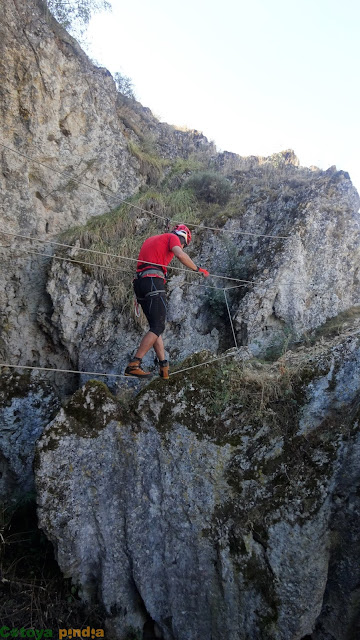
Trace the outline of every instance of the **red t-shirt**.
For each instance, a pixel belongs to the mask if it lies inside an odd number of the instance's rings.
[[[159,268],[159,265],[162,265],[162,270],[166,276],[167,271],[166,267],[171,261],[174,256],[172,249],[176,246],[182,247],[179,237],[173,233],[166,233],[150,237],[144,241],[139,253],[137,267],[137,273],[152,265]]]

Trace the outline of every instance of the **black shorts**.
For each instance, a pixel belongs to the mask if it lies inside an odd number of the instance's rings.
[[[165,328],[166,314],[167,310],[166,301],[165,284],[162,278],[158,277],[143,277],[134,279],[134,289],[136,297],[141,306],[146,317],[149,323],[150,331],[159,336],[162,334]]]

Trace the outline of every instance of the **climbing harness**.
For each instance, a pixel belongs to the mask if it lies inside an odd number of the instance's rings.
[[[163,279],[164,280],[165,279],[165,275],[163,271],[158,269],[154,269],[151,267],[147,267],[141,271],[137,272],[136,276],[138,279],[146,277],[151,277],[151,276],[155,277],[159,277]]]
[[[147,293],[146,293],[144,297],[138,297],[137,300],[139,301],[143,301],[150,297],[150,298],[155,297],[161,293],[166,293],[166,290],[164,289],[159,289],[151,291]]]

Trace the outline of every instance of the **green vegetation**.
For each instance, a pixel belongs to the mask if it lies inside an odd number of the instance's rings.
[[[169,165],[167,174],[162,185],[164,189],[171,190],[175,190],[183,186],[184,180],[192,174],[196,172],[204,171],[208,166],[209,161],[207,157],[199,152],[195,153],[191,153],[188,157],[181,157],[176,159]]]
[[[316,341],[322,337],[331,338],[336,336],[340,334],[346,327],[350,322],[350,324],[355,320],[360,318],[360,305],[358,305],[350,308],[329,319],[321,326],[314,330],[313,336],[310,340],[311,344]]]
[[[198,365],[211,359],[211,353],[202,352],[188,358],[172,370],[191,368],[187,373],[172,376],[166,385],[160,380],[155,380],[138,395],[154,392],[164,403],[157,422],[161,431],[171,428],[173,419],[171,413],[173,406],[168,400],[168,396],[180,393],[187,408],[186,413],[182,415],[182,421],[190,430],[195,431],[200,438],[207,437],[221,445],[228,443],[236,446],[239,441],[238,431],[242,424],[250,424],[256,427],[266,423],[275,433],[287,435],[289,428],[293,429],[297,418],[297,414],[303,400],[302,387],[315,373],[306,362],[300,365],[289,365],[282,359],[274,363],[263,363],[256,359],[242,363],[235,362],[231,357],[191,369],[194,365]],[[231,424],[227,424],[223,414],[231,407]],[[208,415],[208,420],[199,413],[199,406],[204,406]]]
[[[231,194],[231,184],[226,178],[218,174],[207,171],[204,172],[196,173],[187,179],[185,187],[192,189],[199,200],[209,203],[224,205],[229,201]]]
[[[136,157],[140,164],[140,170],[142,174],[147,176],[147,184],[158,184],[162,175],[162,169],[168,162],[160,158],[154,151],[149,144],[146,144],[146,140],[144,139],[141,145],[136,144],[130,140],[128,142],[128,149],[131,154]]]
[[[98,434],[106,425],[111,418],[117,419],[119,416],[117,410],[117,403],[115,398],[104,383],[96,380],[91,380],[85,384],[85,389],[80,389],[76,391],[64,408],[66,415],[76,421],[78,427],[73,429],[79,436],[88,438],[96,437]],[[104,413],[104,405],[108,400],[112,401],[111,404],[112,409],[110,413]]]
[[[99,434],[107,425],[110,420],[119,421],[123,415],[122,404],[111,393],[105,383],[95,380],[90,380],[85,384],[84,388],[77,390],[74,394],[63,406],[64,412],[68,419],[68,424],[62,425],[56,424],[49,433],[43,449],[53,451],[57,449],[62,436],[67,436],[69,432],[83,438],[97,438]],[[38,452],[35,457],[35,469],[39,463]],[[107,411],[103,410],[107,404]]]

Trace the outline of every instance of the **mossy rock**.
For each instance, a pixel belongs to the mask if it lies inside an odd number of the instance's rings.
[[[97,438],[99,434],[103,431],[111,420],[122,422],[124,418],[124,410],[121,404],[111,393],[106,385],[102,382],[95,380],[90,380],[70,398],[63,408],[63,415],[59,421],[55,420],[46,434],[47,439],[43,445],[43,450],[54,450],[58,448],[61,438],[67,436],[75,434],[80,437],[85,438]]]

